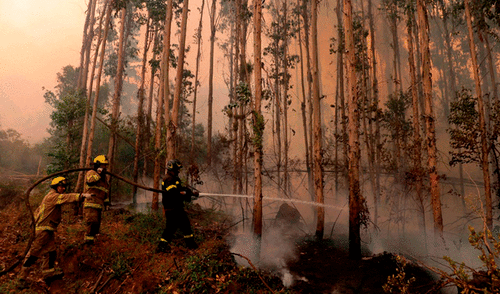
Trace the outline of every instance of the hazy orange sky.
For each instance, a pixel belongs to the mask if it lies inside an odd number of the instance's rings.
[[[32,143],[37,143],[49,135],[46,130],[49,126],[52,108],[44,102],[42,86],[52,91],[56,83],[56,75],[66,65],[78,66],[87,1],[83,0],[56,0],[46,1],[24,0],[0,0],[0,80],[0,129],[12,128],[21,133],[23,138]],[[322,64],[323,92],[330,100],[333,96],[332,83],[335,67],[330,64],[332,58],[328,51],[332,28],[324,25],[332,21],[331,7],[326,6],[321,10],[329,21],[323,22],[320,37],[320,54],[325,60]],[[188,41],[192,42],[194,31],[198,23],[200,0],[195,0],[190,3],[190,21],[187,28],[193,33],[189,34]],[[223,76],[227,74],[227,63],[221,57],[216,59],[216,88],[224,88]],[[215,97],[215,108],[216,124],[222,125],[218,129],[222,128],[224,116],[220,115],[223,107],[227,102],[221,97]],[[200,97],[206,96],[208,77],[208,72],[201,70],[200,75]],[[200,99],[197,109],[201,115],[206,112],[206,99]],[[192,49],[187,58],[193,72],[195,63],[193,59],[195,46],[191,43]],[[203,55],[209,54],[208,37],[204,36]],[[204,33],[209,31],[207,11],[205,6]],[[208,55],[202,59],[202,67],[208,67]],[[294,97],[298,88],[290,94]],[[298,107],[294,102],[291,107]],[[219,34],[216,38],[224,38]]]
[[[13,128],[22,134],[23,138],[34,144],[49,135],[46,130],[49,126],[51,108],[44,102],[42,87],[52,90],[56,84],[56,75],[66,65],[78,65],[86,5],[86,1],[76,0],[52,0],[48,1],[28,0],[18,0],[12,1],[0,0],[0,129]]]

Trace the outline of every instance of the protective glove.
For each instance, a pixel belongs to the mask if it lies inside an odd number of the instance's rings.
[[[193,190],[193,194],[192,197],[194,200],[199,198],[200,194],[199,196],[199,191],[195,190]]]
[[[81,193],[80,196],[80,202],[82,202],[86,199],[90,198],[94,195],[93,194],[87,193]]]

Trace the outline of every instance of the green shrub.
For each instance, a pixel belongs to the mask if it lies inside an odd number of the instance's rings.
[[[164,228],[164,218],[158,213],[150,212],[152,213],[140,213],[133,216],[127,218],[126,221],[129,222],[129,228],[127,236],[135,239],[142,244],[147,243],[156,243]]]

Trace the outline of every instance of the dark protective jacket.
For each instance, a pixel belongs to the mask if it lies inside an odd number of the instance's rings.
[[[59,194],[55,189],[51,189],[49,193],[44,197],[40,205],[37,209],[35,213],[36,231],[56,231],[57,228],[61,221],[61,205],[67,203],[71,203],[80,201],[81,197],[81,193],[71,193]]]
[[[109,185],[106,180],[105,176],[100,174],[94,170],[90,170],[86,173],[85,180],[85,193],[92,194],[93,196],[85,199],[84,204],[84,208],[104,209],[104,204],[107,199],[108,201],[109,193]]]
[[[182,187],[180,178],[178,176],[171,173],[167,173],[166,177],[162,180],[162,200],[163,206],[165,210],[174,210],[178,209],[183,210],[184,208],[184,202],[188,202],[191,201],[191,196],[193,195],[192,190],[188,188]],[[186,196],[181,194],[182,190],[186,192]]]

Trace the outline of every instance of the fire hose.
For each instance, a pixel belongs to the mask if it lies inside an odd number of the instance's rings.
[[[29,187],[24,194],[24,198],[25,204],[30,216],[31,222],[31,233],[30,238],[22,255],[10,266],[0,271],[0,277],[15,269],[24,259],[28,253],[35,238],[35,218],[29,202],[29,198],[30,194],[35,187],[47,180],[56,176],[71,173],[91,170],[93,168],[78,168],[76,169],[72,169],[59,172],[48,175],[38,180]],[[343,207],[322,204],[320,203],[308,201],[303,201],[295,199],[288,199],[268,197],[263,197],[264,200],[271,201],[291,202],[339,209],[343,209]],[[147,187],[131,181],[123,177],[108,171],[105,173],[129,184],[148,191],[162,193],[163,191],[158,189]],[[221,197],[244,198],[253,198],[253,195],[237,194],[226,194],[204,193],[199,193],[199,197]],[[197,189],[192,187],[190,188]]]
[[[75,172],[86,171],[93,169],[91,168],[77,168],[63,171],[51,174],[42,178],[38,180],[29,187],[24,194],[24,200],[25,204],[30,216],[31,222],[31,235],[27,245],[23,254],[19,256],[18,260],[8,267],[0,271],[0,277],[6,274],[16,268],[24,259],[28,253],[34,240],[35,236],[35,220],[34,215],[29,202],[29,198],[30,194],[35,187],[47,180],[56,176]],[[127,183],[138,187],[139,188],[155,192],[161,193],[162,190],[152,188],[141,185],[133,182],[121,176],[114,174],[110,172],[106,171],[106,173],[113,177],[117,178]]]

